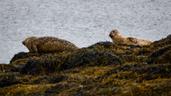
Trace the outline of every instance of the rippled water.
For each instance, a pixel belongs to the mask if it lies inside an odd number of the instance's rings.
[[[16,53],[28,50],[20,42],[25,38],[32,35],[41,36],[53,36],[61,38],[66,39],[74,43],[80,47],[88,46],[99,41],[107,41],[111,39],[107,36],[112,29],[118,28],[121,32],[123,34],[127,36],[133,36],[141,38],[153,40],[157,40],[170,34],[171,34],[171,1],[169,0],[0,0],[0,54],[0,63],[8,63],[11,57]]]

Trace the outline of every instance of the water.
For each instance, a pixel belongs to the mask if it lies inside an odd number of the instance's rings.
[[[15,54],[22,51],[29,51],[20,43],[23,39],[29,36],[53,36],[65,39],[70,41],[74,43],[80,47],[84,47],[100,41],[111,41],[108,35],[111,30],[116,28],[120,30],[123,35],[130,36],[152,40],[157,40],[170,34],[171,34],[171,1],[169,0],[0,0],[0,54],[0,63],[8,63],[10,59]]]

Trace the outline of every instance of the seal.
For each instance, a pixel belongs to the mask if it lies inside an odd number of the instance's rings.
[[[57,52],[68,51],[72,51],[78,49],[78,47],[72,43],[66,40],[61,39],[54,37],[29,37],[27,38],[22,42],[24,46],[25,45],[28,49],[29,51],[33,53],[46,53]]]
[[[151,44],[152,42],[148,40],[133,38],[135,37],[128,37],[121,35],[119,31],[116,29],[115,29],[111,31],[109,35],[110,38],[111,36],[112,41],[116,44],[122,44],[131,45],[142,46],[146,46]]]

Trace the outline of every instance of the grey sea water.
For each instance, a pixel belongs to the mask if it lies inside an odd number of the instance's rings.
[[[170,34],[171,34],[171,0],[0,0],[0,54],[0,63],[8,63],[11,57],[15,54],[22,51],[29,51],[22,45],[21,41],[25,38],[29,36],[53,36],[65,39],[70,41],[74,43],[80,47],[84,47],[90,45],[99,41],[108,41],[111,39],[107,36],[111,30],[116,28],[120,30],[123,35],[130,36],[152,40],[157,40]]]

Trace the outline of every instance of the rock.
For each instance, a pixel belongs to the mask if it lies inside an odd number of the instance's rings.
[[[154,63],[171,63],[171,44],[167,46],[166,46],[155,51],[149,56],[148,62],[149,64]]]
[[[60,55],[61,56],[55,56],[53,53],[53,55],[51,54],[47,54],[49,55],[44,55],[38,58],[33,58],[28,60],[28,61],[21,70],[21,73],[24,74],[48,74],[56,71],[60,71],[59,70],[60,65],[64,63],[65,61],[65,54],[64,56]]]
[[[82,66],[100,66],[111,65],[115,65],[122,64],[122,60],[117,56],[113,53],[108,51],[98,51],[90,49],[86,49],[80,49],[76,51],[71,53],[67,53],[55,55],[50,54],[45,56],[46,55],[39,57],[41,58],[34,59],[30,59],[23,68],[22,67],[21,73],[26,74],[46,74],[54,72],[68,69],[73,68],[79,67]]]
[[[171,34],[167,36],[167,37],[157,41],[154,41],[151,45],[154,49],[158,49],[162,47],[167,46],[171,44]]]
[[[59,67],[63,70],[64,69],[68,69],[81,66],[99,66],[114,65],[122,64],[123,62],[120,58],[113,53],[109,51],[99,51],[91,49],[86,49],[86,48],[84,49],[80,49],[80,50],[75,52],[68,56],[68,58],[67,58],[65,63],[60,66],[62,67]]]
[[[10,61],[10,65],[15,66],[17,69],[18,67],[18,71],[19,70],[27,63],[29,59],[34,58],[38,58],[42,55],[35,53],[29,53],[23,52],[19,52],[19,53],[14,55],[14,56]]]
[[[34,53],[20,52],[14,55],[14,56],[10,61],[10,63],[12,63],[17,60],[22,59],[24,59],[36,56],[40,56],[40,54]]]
[[[0,75],[0,87],[4,87],[9,86],[11,85],[20,83],[20,82],[17,78],[15,73],[10,73],[12,74],[8,74]]]
[[[94,48],[97,47],[95,48],[100,47],[108,48],[115,47],[117,46],[113,43],[108,41],[104,42],[99,42],[88,47],[89,48]]]
[[[11,65],[7,64],[0,64],[0,72],[16,72],[17,70],[17,68]]]

